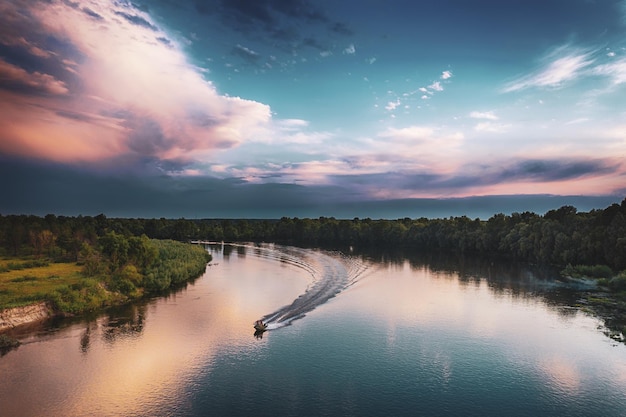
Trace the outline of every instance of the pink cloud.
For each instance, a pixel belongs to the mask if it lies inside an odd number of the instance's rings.
[[[30,35],[34,40],[47,36],[63,40],[68,46],[62,50],[50,52],[67,72],[56,76],[40,72],[30,72],[11,63],[0,61],[0,79],[8,80],[14,88],[20,85],[65,98],[40,97],[12,92],[3,103],[4,110],[0,116],[0,133],[3,138],[2,151],[60,161],[92,161],[133,157],[182,162],[192,162],[198,153],[233,147],[251,138],[271,121],[270,108],[266,105],[237,97],[221,96],[198,69],[188,62],[181,49],[172,40],[166,44],[158,39],[167,39],[167,34],[145,13],[128,4],[80,0],[75,3],[30,2],[28,13],[11,13],[10,6],[3,6],[12,25],[38,28]],[[34,49],[35,42],[27,38],[19,41],[8,28],[0,34],[0,43],[21,46],[32,55],[43,59],[42,48]],[[2,93],[6,99],[9,93]]]
[[[68,93],[68,90],[64,82],[58,80],[48,74],[37,72],[29,72],[15,65],[8,63],[0,58],[0,80],[6,83],[11,83],[16,87],[22,87],[31,88],[46,93],[57,95],[63,95]]]

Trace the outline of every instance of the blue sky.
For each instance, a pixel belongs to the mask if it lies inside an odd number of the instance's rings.
[[[123,216],[250,217],[308,216],[371,217],[431,217],[466,214],[484,217],[502,211],[538,211],[575,202],[583,210],[621,201],[626,193],[626,0],[478,1],[384,1],[226,0],[150,1],[9,1],[0,6],[0,157],[2,175],[0,213],[106,214]]]

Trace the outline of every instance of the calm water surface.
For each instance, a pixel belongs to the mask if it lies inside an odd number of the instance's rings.
[[[115,310],[89,320],[61,321],[16,334],[24,344],[0,358],[0,416],[339,416],[539,416],[626,416],[626,347],[604,336],[600,322],[568,306],[577,296],[553,279],[513,267],[449,262],[440,260],[374,259],[329,252],[276,246],[209,246],[214,259],[204,276],[170,296]],[[264,316],[272,329],[259,338],[253,335],[252,322]]]

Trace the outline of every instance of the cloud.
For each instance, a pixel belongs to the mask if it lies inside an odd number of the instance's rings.
[[[351,55],[356,53],[356,49],[354,45],[355,44],[351,44],[343,50],[344,54],[346,54]]]
[[[445,70],[447,71],[443,71],[440,78],[444,80],[446,80],[452,77],[453,75],[451,71]]]
[[[328,47],[320,42],[320,41],[314,38],[308,37],[303,39],[302,44],[305,46],[313,48],[322,51],[328,51]]]
[[[401,103],[399,99],[396,99],[398,100],[388,102],[386,106],[385,107],[386,110],[391,111],[395,110],[397,107],[401,105]]]
[[[472,111],[468,116],[474,119],[485,120],[478,123],[474,126],[474,130],[479,132],[498,133],[504,133],[509,129],[510,125],[506,124],[498,123],[494,123],[500,118],[492,111],[483,112],[477,111]]]
[[[436,91],[443,91],[444,89],[440,82],[438,81],[436,81],[429,85],[428,88],[429,89]]]
[[[566,46],[558,48],[553,52],[543,59],[544,64],[542,68],[528,75],[523,76],[507,84],[503,89],[505,93],[518,91],[530,88],[561,88],[565,83],[572,82],[584,74],[584,71],[594,63],[591,52],[575,49]]]
[[[474,126],[474,130],[479,132],[502,133],[507,131],[510,126],[508,125],[490,122],[491,121],[481,122]]]
[[[292,53],[295,47],[300,46],[313,47],[323,52],[329,49],[322,44],[329,43],[327,38],[343,37],[352,35],[352,31],[346,23],[332,21],[317,2],[306,0],[290,1],[276,0],[235,1],[229,0],[195,0],[194,4],[197,11],[208,16],[216,16],[218,20],[222,22],[225,30],[238,32],[247,37],[250,41],[263,42],[268,46]]]
[[[411,126],[406,128],[390,128],[380,133],[379,132],[379,136],[385,138],[391,138],[403,140],[422,140],[430,138],[434,135],[436,131],[435,128],[426,126]]]
[[[83,7],[83,12],[92,18],[99,21],[103,20],[103,17],[89,8],[90,7]]]
[[[472,118],[481,119],[494,120],[498,120],[498,118],[493,111],[483,112],[476,111],[472,111],[469,116]]]
[[[348,36],[353,34],[353,31],[349,28],[347,24],[340,22],[334,22],[336,23],[332,23],[330,27],[332,31],[342,35]]]
[[[597,66],[592,70],[593,74],[598,75],[605,76],[610,78],[611,82],[615,85],[626,83],[626,59],[622,59],[615,62]]]
[[[511,161],[507,168],[475,169],[471,167],[463,167],[451,175],[430,173],[426,170],[375,172],[369,175],[354,175],[330,174],[326,185],[305,186],[298,184],[254,184],[239,178],[222,179],[204,176],[193,177],[168,175],[150,176],[88,172],[76,167],[6,158],[0,153],[0,177],[15,180],[0,182],[0,212],[4,214],[33,214],[42,216],[51,213],[66,215],[97,215],[104,212],[108,217],[177,218],[279,218],[283,216],[315,217],[319,216],[389,218],[429,216],[438,217],[467,215],[488,218],[497,212],[530,211],[541,213],[558,206],[570,204],[582,210],[605,207],[620,200],[624,197],[581,197],[566,199],[553,196],[511,196],[519,191],[515,184],[525,180],[538,181],[548,179],[573,178],[591,177],[612,170],[609,162],[599,160],[585,166],[576,164],[582,161],[526,160]],[[474,184],[492,184],[503,180],[508,181],[509,197],[494,196],[465,199],[435,200],[429,199],[409,200],[416,195],[448,196],[454,191],[461,192]],[[388,195],[398,200],[375,201],[387,191]],[[329,169],[323,166],[312,167],[311,171],[317,170],[323,176]],[[148,161],[141,170],[150,169]]]
[[[577,179],[585,176],[594,175],[602,175],[618,171],[619,166],[608,161],[596,160],[551,160],[531,159],[518,161],[495,173],[487,177],[488,181],[497,182],[515,180],[515,181],[526,180],[531,180],[535,182],[550,182]]]
[[[578,181],[578,187],[593,187],[601,184],[602,189],[597,189],[594,194],[614,194],[618,192],[620,184],[613,182],[609,184],[605,180],[606,176],[618,173],[620,169],[619,164],[609,160],[597,160],[593,161],[581,160],[520,159],[511,161],[501,166],[488,166],[462,165],[450,172],[438,172],[428,169],[422,169],[418,166],[386,171],[382,171],[356,175],[340,175],[331,177],[330,184],[344,188],[356,190],[360,193],[375,198],[413,198],[422,196],[439,197],[451,195],[474,195],[478,193],[490,193],[489,190],[498,190],[500,194],[523,191],[535,189],[539,184],[557,194],[575,193],[576,188],[572,188],[572,184]]]
[[[114,1],[92,2],[78,0],[74,3],[34,1],[21,3],[19,14],[16,5],[2,5],[5,13],[0,15],[0,41],[6,44],[14,32],[22,33],[24,41],[11,44],[29,52],[36,43],[50,55],[34,54],[29,55],[29,67],[50,69],[50,71],[29,71],[18,62],[0,61],[0,150],[8,153],[67,162],[96,161],[113,165],[116,160],[129,164],[134,160],[159,160],[164,167],[170,161],[177,166],[204,158],[213,151],[234,147],[266,131],[271,124],[270,106],[245,99],[220,95],[215,88],[193,64],[189,63],[179,46],[174,41],[164,42],[160,39],[172,39],[151,20],[147,14],[129,4]],[[241,47],[240,52],[252,58],[254,52]],[[92,13],[84,13],[84,7],[89,7]],[[94,19],[94,12],[102,19]]]
[[[150,29],[150,30],[157,31],[157,27],[151,23],[145,18],[135,14],[130,14],[123,11],[114,11],[115,14],[124,18],[129,22],[135,25]],[[93,12],[88,14],[93,17],[93,15],[98,13]]]
[[[13,90],[21,90],[25,89],[47,94],[58,95],[66,95],[69,91],[65,83],[56,79],[52,75],[35,72],[30,73],[20,67],[11,64],[5,61],[0,58],[0,87]]]
[[[260,54],[250,49],[239,44],[238,44],[232,50],[233,54],[238,56],[251,63],[255,63],[260,59]]]

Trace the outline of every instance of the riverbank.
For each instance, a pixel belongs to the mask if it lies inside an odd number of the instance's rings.
[[[212,256],[201,246],[166,240],[130,239],[112,233],[109,237],[118,248],[129,240],[131,244],[140,245],[134,259],[127,252],[125,259],[119,254],[106,253],[106,245],[101,252],[89,251],[81,262],[58,262],[13,258],[0,259],[0,332],[56,316],[79,316],[87,313],[100,311],[112,306],[122,305],[152,294],[159,294],[202,275]]]
[[[34,304],[0,310],[0,333],[6,330],[14,328],[26,324],[30,324],[53,317],[55,314],[54,310],[49,302],[40,302]]]
[[[589,314],[602,320],[605,328],[604,333],[613,340],[617,342],[626,343],[626,300],[622,297],[616,296],[616,294],[604,291],[584,291],[581,295],[576,307]]]

